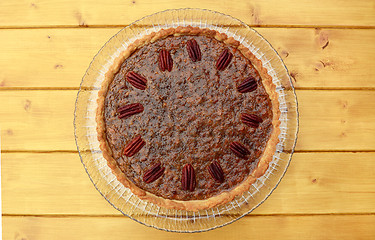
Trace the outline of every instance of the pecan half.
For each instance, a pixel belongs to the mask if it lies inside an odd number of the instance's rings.
[[[256,81],[253,77],[249,77],[242,81],[242,82],[237,88],[238,92],[243,93],[249,92],[253,91],[257,89],[257,85]]]
[[[187,49],[189,56],[193,62],[200,61],[201,59],[201,53],[200,48],[198,44],[195,39],[190,39],[192,40],[187,41]]]
[[[134,155],[140,151],[141,149],[146,143],[141,137],[142,136],[138,135],[129,142],[126,146],[124,150],[124,155],[128,157],[130,157]]]
[[[138,103],[132,103],[134,104],[129,104],[118,108],[117,111],[119,114],[119,116],[118,116],[120,119],[125,118],[127,118],[133,115],[140,113],[144,111],[144,108],[142,104]]]
[[[169,70],[168,71],[170,72],[172,69],[173,65],[173,61],[169,51],[162,49],[159,53],[159,67],[161,71]]]
[[[245,146],[240,143],[234,141],[234,142],[231,143],[230,146],[231,151],[237,156],[241,158],[246,159],[250,152]]]
[[[164,172],[165,168],[166,167],[161,167],[161,162],[154,164],[150,169],[146,171],[143,177],[143,181],[146,183],[150,183],[153,182],[162,176]]]
[[[219,70],[224,70],[229,64],[233,56],[233,54],[228,50],[230,49],[225,49],[221,54],[219,57],[218,61],[217,59],[216,68]]]
[[[212,177],[217,181],[219,182],[223,182],[224,180],[224,173],[221,167],[218,162],[214,161],[208,166],[208,168],[209,172]]]
[[[257,128],[259,125],[263,120],[258,116],[254,114],[241,113],[241,121],[246,125],[250,127]]]
[[[145,90],[147,86],[147,79],[139,74],[134,72],[135,71],[129,71],[126,76],[128,82],[134,87],[141,90]]]
[[[195,189],[196,182],[195,178],[195,174],[194,169],[191,164],[187,164],[183,167],[182,172],[182,179],[181,177],[182,186],[183,190],[187,190],[192,191]]]

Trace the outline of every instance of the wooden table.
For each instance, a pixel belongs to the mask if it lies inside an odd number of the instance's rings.
[[[52,1],[26,0],[10,1],[2,0],[0,4],[0,117],[1,122],[3,239],[176,239],[324,239],[375,239],[375,2],[371,0],[352,1],[338,0],[312,1],[303,0],[241,1],[194,0],[186,1],[119,0],[109,1],[69,0]],[[123,216],[111,206],[94,188],[83,168],[76,150],[73,131],[73,117],[74,105],[80,82],[92,58],[106,41],[123,27],[144,16],[165,9],[183,7],[207,8],[231,15],[247,23],[268,39],[284,60],[294,81],[299,104],[300,118],[300,129],[298,143],[289,170],[279,186],[269,199],[251,214],[228,226],[216,230],[198,234],[179,234],[165,232],[146,227]]]

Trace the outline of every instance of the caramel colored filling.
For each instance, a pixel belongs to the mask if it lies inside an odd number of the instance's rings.
[[[254,169],[260,158],[272,131],[272,117],[271,102],[262,84],[259,74],[249,61],[237,49],[227,46],[223,43],[205,36],[180,36],[164,38],[141,48],[126,59],[110,85],[105,101],[105,118],[107,139],[120,168],[129,179],[138,187],[161,197],[177,200],[192,200],[205,199],[231,189],[243,181]],[[129,143],[140,135],[145,144],[138,139],[138,146],[129,147]],[[227,48],[232,57],[227,65],[227,56],[219,60]],[[144,78],[135,77],[132,81],[126,78],[130,71]],[[188,164],[193,168],[195,184],[192,191],[192,171]],[[124,151],[128,145],[127,151],[133,151],[131,156],[125,156]],[[161,60],[160,54],[166,54],[165,49],[170,55]],[[193,38],[197,43],[186,43]],[[243,145],[247,152],[238,145],[233,142]],[[194,46],[191,51],[188,46]],[[172,68],[169,57],[172,59]],[[200,48],[198,53],[196,45]]]

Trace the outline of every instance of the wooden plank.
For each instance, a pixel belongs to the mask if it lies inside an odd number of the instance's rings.
[[[278,187],[272,194],[253,214],[292,214],[375,213],[375,161],[375,153],[295,153],[288,171]],[[2,200],[3,214],[19,214],[38,215],[42,214],[95,215],[122,215],[118,211],[111,207],[95,188],[89,179],[81,163],[77,153],[2,153]]]
[[[73,119],[74,115],[75,99],[78,91],[5,91],[0,95],[0,99],[4,101],[0,106],[0,117],[2,125],[1,132],[2,140],[2,150],[36,150],[36,149],[49,151],[50,150],[77,150],[75,143],[74,136]]]
[[[2,153],[2,180],[3,214],[91,214],[95,215],[112,214],[120,215],[100,194],[95,188],[87,175],[81,162],[78,153]]]
[[[196,0],[192,0],[188,2],[180,0],[174,0],[170,1],[162,0],[155,1],[147,0],[139,0],[127,1],[115,0],[110,3],[87,0],[42,1],[36,0],[33,1],[21,0],[19,1],[1,1],[0,6],[0,22],[2,27],[19,27],[30,26],[34,27],[63,25],[64,26],[116,25],[126,25],[147,15],[167,9],[182,8],[188,7],[193,8],[209,9],[231,15],[251,25],[276,25],[317,26],[321,25],[336,26],[375,26],[375,14],[373,1],[369,0],[357,1],[351,1],[329,0],[322,2],[318,2],[305,0],[299,1],[286,0],[260,1],[255,2],[243,1],[234,2],[227,0],[218,2],[213,0],[202,1]]]
[[[375,91],[354,91],[350,90],[322,91],[309,91],[301,90],[296,92],[299,101],[300,123],[300,129],[296,150],[349,150],[358,151],[375,149],[375,127],[374,123],[375,117]],[[3,91],[0,95],[0,117],[2,125],[1,133],[3,141],[2,150],[39,150],[44,151],[63,150],[76,151],[73,127],[73,119],[74,107],[77,91],[28,91]]]
[[[297,97],[299,105],[300,127],[296,149],[301,150],[375,150],[375,123],[374,125],[375,117],[375,91],[297,91]]]
[[[363,30],[348,29],[344,30],[332,29],[291,29],[286,28],[274,30],[266,29],[259,29],[260,34],[270,41],[273,46],[278,52],[283,59],[288,69],[295,86],[297,89],[312,88],[360,88],[375,87],[375,43],[375,30],[371,29]]]
[[[284,60],[291,74],[297,88],[375,88],[375,44],[375,29],[312,29],[270,28],[256,28],[274,47]],[[1,30],[0,47],[2,53],[0,57],[0,89],[16,87],[29,88],[65,88],[78,87],[84,74],[92,59],[106,41],[120,30],[120,28],[98,29],[87,28],[89,29],[43,29]]]
[[[73,87],[78,88],[86,71],[92,59],[109,38],[118,32],[121,28],[112,28],[110,29],[42,29],[0,30],[1,36],[0,41],[2,45],[1,48],[4,54],[0,54],[0,84],[2,88],[17,87],[32,87],[36,88],[45,87],[62,88]]]
[[[340,216],[332,215],[326,216],[268,216],[246,217],[228,226],[211,231],[197,234],[178,234],[179,239],[264,239],[340,239],[344,240],[361,239],[373,239],[375,236],[375,229],[373,226],[375,219],[375,215],[344,215]],[[92,217],[64,217],[60,218],[40,217],[21,217],[5,216],[3,219],[3,239],[37,239],[41,240],[48,239],[106,239],[109,235],[111,239],[161,239],[165,240],[172,239],[176,239],[177,235],[173,233],[157,230],[140,224],[126,217],[108,217],[104,218]]]

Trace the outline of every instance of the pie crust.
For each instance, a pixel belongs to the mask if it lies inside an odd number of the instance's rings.
[[[189,27],[181,27],[165,29],[149,34],[129,45],[127,49],[121,53],[119,57],[116,58],[106,74],[100,90],[98,94],[96,118],[98,138],[103,155],[112,171],[119,181],[141,199],[155,204],[161,207],[180,210],[195,211],[203,210],[207,209],[230,202],[237,196],[241,196],[244,192],[248,191],[251,185],[266,172],[276,150],[276,145],[278,144],[280,131],[279,127],[280,123],[279,119],[280,115],[278,96],[275,85],[273,84],[271,76],[267,73],[267,69],[263,67],[262,62],[248,49],[235,39],[217,31],[208,29],[188,26]],[[145,45],[170,36],[178,36],[181,35],[202,35],[213,38],[239,50],[253,65],[257,70],[262,80],[263,85],[271,100],[273,116],[272,121],[272,132],[261,157],[256,167],[245,180],[229,191],[224,191],[217,195],[203,200],[190,200],[186,201],[167,199],[157,196],[140,188],[130,181],[120,169],[116,161],[113,157],[112,152],[106,137],[106,125],[104,117],[105,103],[106,95],[110,84],[119,70],[123,62],[134,52]]]

